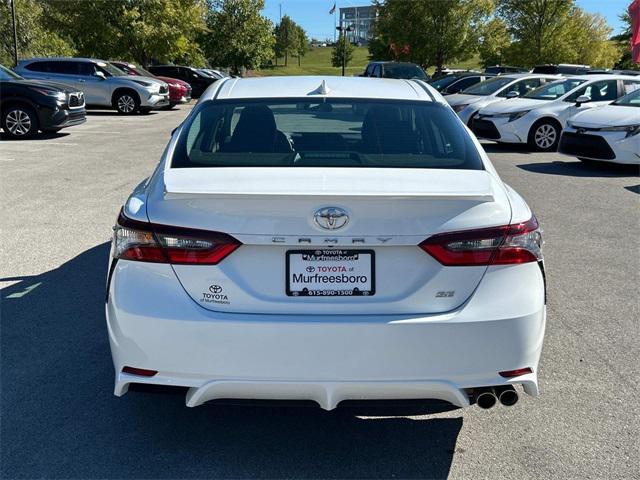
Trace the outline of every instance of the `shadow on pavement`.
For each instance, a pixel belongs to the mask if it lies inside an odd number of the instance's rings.
[[[139,113],[131,115],[124,115],[119,113],[115,110],[86,110],[87,116],[117,116],[122,117],[149,116],[156,115],[158,111],[151,111],[143,113]]]
[[[61,138],[68,136],[71,132],[66,131],[66,130],[59,132],[40,132],[33,137],[26,139],[13,139],[3,132],[4,133],[0,133],[0,140],[5,141],[37,141],[54,139]]]
[[[499,143],[495,142],[491,143],[484,142],[481,144],[487,154],[494,153],[513,153],[526,154],[528,155],[533,153],[530,148],[527,144],[515,144]]]
[[[627,190],[637,194],[640,194],[640,184],[636,185],[623,187]]]
[[[531,172],[536,173],[565,176],[584,177],[633,177],[640,175],[640,170],[638,166],[607,163],[586,163],[579,161],[571,161],[567,162],[561,161],[554,161],[550,162],[541,162],[516,165],[522,169]]]
[[[109,244],[104,243],[86,251],[54,270],[36,276],[1,280],[19,282],[2,290],[1,344],[2,367],[1,478],[245,478],[268,477],[293,478],[443,478],[448,476],[463,418],[363,417],[347,413],[325,412],[317,408],[276,408],[223,406],[185,407],[183,396],[133,392],[119,399],[112,395],[113,372],[104,317],[104,291]]]

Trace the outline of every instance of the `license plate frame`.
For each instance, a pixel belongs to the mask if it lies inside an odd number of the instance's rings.
[[[376,283],[375,270],[375,254],[374,250],[368,249],[320,249],[292,250],[286,251],[285,268],[286,272],[285,285],[286,295],[292,297],[350,297],[373,296],[376,292],[375,281]],[[306,260],[310,263],[315,262],[321,263],[324,262],[328,264],[331,262],[330,257],[340,256],[365,255],[369,256],[369,264],[370,290],[350,289],[328,289],[328,288],[312,290],[305,289],[299,290],[292,290],[291,259],[293,255],[303,255],[328,257],[328,260]],[[327,276],[342,274],[345,272],[321,272]],[[301,273],[316,273],[306,271]],[[342,260],[348,262],[351,260]]]

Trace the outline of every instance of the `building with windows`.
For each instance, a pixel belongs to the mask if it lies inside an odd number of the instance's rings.
[[[339,9],[339,23],[341,27],[347,27],[351,26],[352,30],[346,33],[348,40],[355,44],[367,45],[373,35],[372,28],[377,16],[376,6],[370,5],[369,6],[347,7]]]

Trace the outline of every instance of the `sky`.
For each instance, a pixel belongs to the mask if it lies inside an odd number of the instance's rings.
[[[305,29],[310,38],[320,39],[333,38],[334,34],[334,17],[328,13],[334,4],[334,0],[265,0],[265,7],[263,13],[277,24],[281,5],[283,15],[288,15]],[[623,27],[617,16],[631,4],[630,0],[575,0],[578,6],[591,13],[599,13],[604,16],[610,26],[614,29],[614,33],[618,33]],[[337,7],[359,6],[370,4],[369,0],[337,0]]]

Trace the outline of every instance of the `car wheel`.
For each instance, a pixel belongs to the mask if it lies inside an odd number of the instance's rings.
[[[122,92],[117,95],[114,102],[116,109],[120,114],[129,115],[133,114],[137,112],[139,108],[139,100],[136,94],[129,92]]]
[[[556,151],[560,140],[561,130],[556,122],[548,120],[541,120],[533,125],[530,131],[528,141],[530,147],[535,150],[545,152]]]
[[[34,110],[26,106],[15,106],[9,108],[3,112],[2,119],[2,126],[5,132],[10,138],[17,139],[25,139],[33,137],[38,132],[38,119]]]

